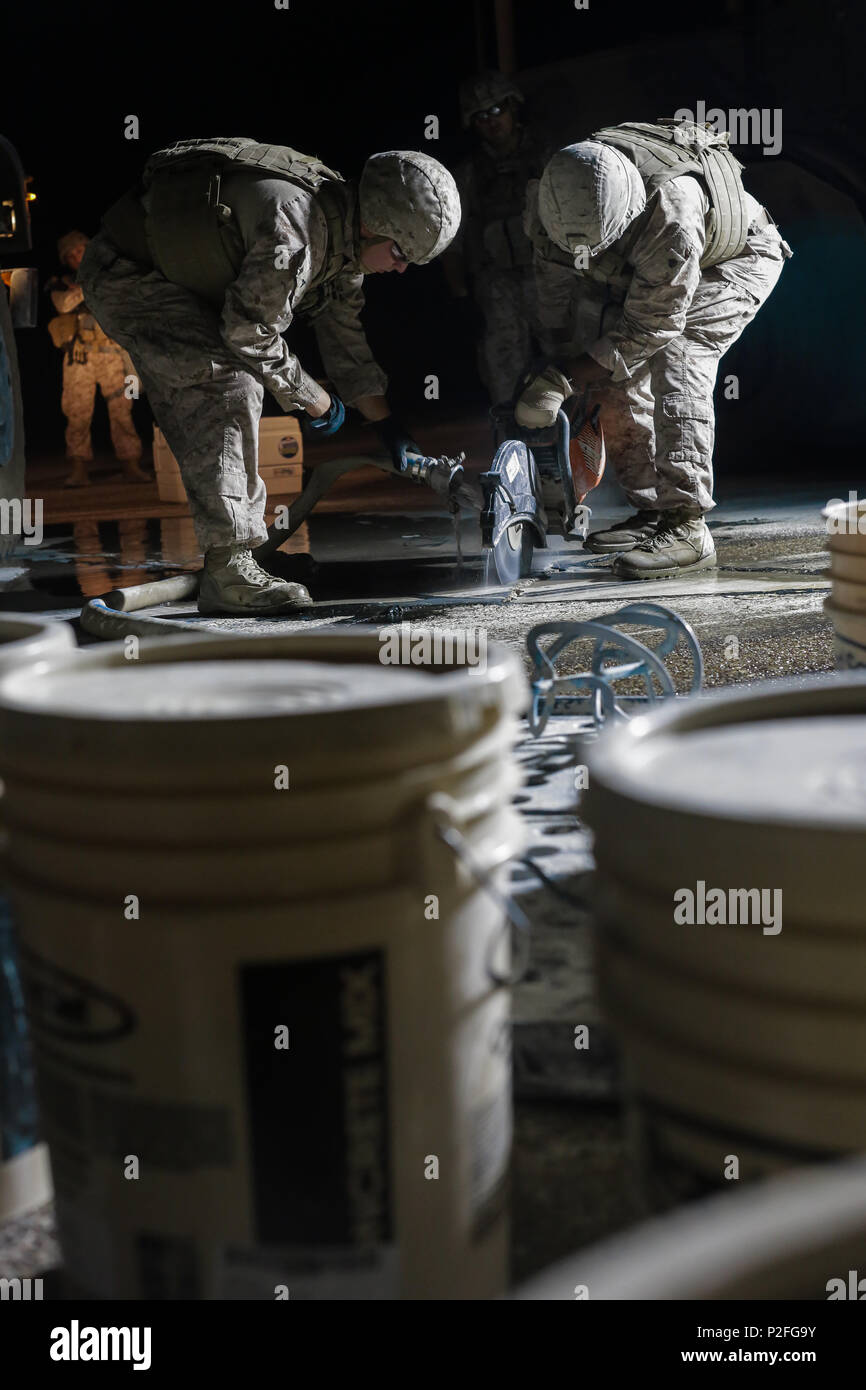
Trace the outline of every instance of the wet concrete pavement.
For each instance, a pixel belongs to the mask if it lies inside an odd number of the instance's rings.
[[[590,618],[639,597],[667,604],[694,626],[705,652],[707,686],[831,669],[831,630],[821,608],[828,586],[821,509],[829,497],[847,497],[848,479],[825,480],[820,487],[780,487],[777,479],[739,486],[727,479],[720,504],[709,518],[718,553],[718,570],[649,583],[624,583],[611,576],[610,562],[552,536],[547,550],[536,550],[532,577],[509,587],[487,583],[476,521],[468,514],[460,522],[463,571],[457,570],[455,532],[448,514],[428,512],[315,515],[274,563],[275,570],[306,582],[316,602],[312,609],[286,619],[200,619],[192,600],[145,611],[151,616],[188,622],[218,631],[289,631],[357,622],[380,625],[404,620],[439,627],[484,629],[488,638],[522,650],[526,632],[535,623]],[[71,619],[84,598],[201,565],[189,518],[127,518],[118,522],[79,521],[52,529],[41,547],[21,547],[0,566],[0,604],[5,611],[46,611]],[[593,497],[593,527],[600,527],[628,513],[607,481]],[[407,503],[414,506],[419,492],[406,483]]]

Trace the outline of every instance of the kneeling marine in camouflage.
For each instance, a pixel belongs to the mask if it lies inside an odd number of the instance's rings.
[[[343,399],[377,427],[401,470],[417,447],[391,414],[385,395],[387,379],[373,357],[360,322],[364,274],[397,271],[432,260],[449,244],[460,222],[459,198],[452,176],[431,156],[413,151],[387,151],[370,157],[356,186],[314,158],[290,149],[239,138],[181,142],[152,155],[140,184],[109,210],[81,265],[80,280],[88,302],[103,328],[128,350],[167,441],[179,463],[206,568],[198,603],[202,611],[259,614],[282,611],[310,602],[304,586],[279,582],[256,565],[253,550],[266,539],[264,487],[257,468],[258,427],[265,388],[286,411],[304,410],[320,435],[335,433],[345,419]],[[326,371],[337,389],[329,394],[307,373],[283,336],[297,316],[311,321]]]

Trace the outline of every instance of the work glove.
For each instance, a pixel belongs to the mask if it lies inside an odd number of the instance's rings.
[[[384,419],[374,422],[374,426],[391,455],[395,469],[399,472],[406,472],[409,466],[409,456],[425,457],[423,451],[408,434],[404,426],[392,414]]]
[[[335,393],[330,393],[331,403],[329,409],[325,414],[317,418],[307,416],[306,422],[308,429],[314,432],[313,437],[320,439],[334,435],[345,421],[345,408],[342,401]]]
[[[541,429],[550,427],[555,423],[558,412],[566,400],[574,394],[572,384],[552,363],[529,382],[521,394],[514,409],[514,418],[521,427],[528,429]]]

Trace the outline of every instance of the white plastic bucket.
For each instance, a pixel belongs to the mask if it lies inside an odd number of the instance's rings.
[[[831,1007],[813,1000],[771,998],[749,990],[747,976],[736,985],[683,974],[633,949],[613,929],[600,934],[596,947],[602,997],[608,1001],[608,1013],[616,1014],[626,1010],[659,1037],[702,1054],[711,1054],[726,1064],[747,1066],[753,1075],[782,1075],[834,1082],[860,1087],[863,1145],[866,1149],[866,1012],[861,991],[859,1007]]]
[[[29,1041],[21,1008],[20,984],[14,935],[4,883],[0,883],[0,1223],[10,1220],[49,1200],[52,1193],[47,1147],[38,1137]],[[32,616],[8,614],[0,617],[0,675],[24,664],[33,663],[53,653],[70,651],[76,645],[70,626]]]
[[[854,614],[866,614],[866,582],[859,582],[849,581],[833,578],[831,600],[834,606]]]
[[[607,871],[593,889],[592,900],[595,919],[606,927],[609,923],[623,943],[659,968],[682,979],[685,989],[691,981],[715,983],[732,993],[747,987],[750,996],[774,1003],[797,1001],[829,1008],[861,1008],[866,974],[866,932],[838,934],[783,929],[777,936],[765,935],[761,925],[738,925],[706,924],[689,931],[674,921],[671,903],[643,888],[624,882]]]
[[[834,584],[833,596],[824,600],[824,609],[833,624],[834,632],[834,648],[837,668],[844,670],[866,667],[866,613],[852,612],[837,605],[835,601],[836,591]]]
[[[508,970],[507,935],[501,909],[435,832],[442,796],[474,862],[492,872],[518,850],[523,833],[509,802],[519,780],[509,752],[526,687],[514,656],[491,650],[485,671],[382,667],[376,633],[170,640],[142,644],[139,663],[128,662],[117,645],[83,653],[73,667],[59,661],[37,681],[0,680],[0,731],[13,871],[46,1123],[53,1147],[61,1242],[74,1289],[99,1297],[471,1298],[495,1296],[506,1282],[505,1180],[511,1141],[506,989],[492,977]]]
[[[830,576],[833,581],[839,580],[866,585],[866,553],[861,554],[857,553],[849,554],[830,548]]]
[[[767,1147],[775,1154],[784,1154],[789,1163],[862,1151],[864,1139],[864,1098],[862,1088],[817,1077],[767,1074],[743,1062],[735,1062],[712,1055],[700,1055],[680,1039],[649,1032],[635,1009],[619,1007],[609,1018],[626,1052],[631,1098],[657,1112],[709,1133],[714,1141],[714,1163],[708,1174],[721,1186],[728,1154],[742,1156],[742,1144]],[[740,1177],[747,1178],[751,1173],[741,1164]]]
[[[863,912],[863,849],[866,832],[866,678],[840,675],[799,682],[772,682],[756,690],[734,690],[661,709],[604,734],[586,752],[590,780],[581,811],[595,833],[597,949],[600,984],[608,1019],[623,1044],[632,1103],[653,1132],[676,1130],[703,1175],[722,1182],[726,1155],[750,1152],[756,1160],[742,1176],[776,1164],[866,1148],[866,919]],[[706,908],[709,901],[725,904],[722,921]]]
[[[71,652],[76,646],[71,625],[32,615],[7,613],[0,616],[0,675],[18,667],[58,653]]]
[[[580,1287],[591,1300],[815,1300],[860,1298],[857,1273],[866,1239],[866,1161],[862,1157],[842,1163],[790,1173],[741,1191],[729,1191],[649,1222],[562,1260],[529,1281],[514,1296],[518,1300],[573,1301]]]
[[[674,891],[702,880],[709,886],[779,889],[783,894],[784,924],[813,931],[864,930],[861,887],[866,806],[859,749],[866,743],[866,680],[855,674],[766,683],[757,690],[733,689],[686,702],[673,703],[609,732],[587,749],[589,784],[581,809],[595,833],[594,850],[602,879],[609,873],[672,904]]]

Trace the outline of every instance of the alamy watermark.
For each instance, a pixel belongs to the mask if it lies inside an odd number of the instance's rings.
[[[704,880],[698,880],[695,889],[679,888],[674,891],[674,922],[678,924],[699,925],[762,925],[764,935],[776,935],[782,931],[782,889],[707,888]]]
[[[43,538],[43,499],[0,498],[0,535],[7,536],[22,537],[25,545],[41,545]]]
[[[148,1370],[151,1365],[152,1328],[148,1327],[112,1326],[82,1326],[77,1319],[72,1319],[69,1326],[58,1325],[52,1329],[49,1356],[53,1361],[120,1361],[131,1362],[133,1371]]]
[[[717,135],[728,132],[732,145],[760,145],[764,155],[774,156],[780,153],[782,146],[782,108],[731,108],[726,111],[720,108],[707,109],[706,102],[699,100],[693,113],[689,108],[681,108],[674,113],[674,120],[700,125],[711,125]]]
[[[828,1301],[848,1300],[857,1301],[866,1301],[866,1278],[861,1278],[857,1269],[848,1269],[847,1278],[837,1277],[829,1279],[825,1285]]]
[[[866,535],[866,503],[860,500],[856,491],[849,490],[847,504],[844,499],[834,498],[829,500],[824,510],[826,533],[831,534],[855,534]]]
[[[35,1279],[25,1278],[0,1278],[0,1301],[41,1301],[43,1297],[43,1281],[40,1277]]]
[[[404,622],[398,625],[382,628],[379,633],[380,648],[379,659],[382,664],[395,665],[462,667],[477,671],[485,671],[487,664],[487,634],[484,628],[449,629],[413,629],[410,623]]]

